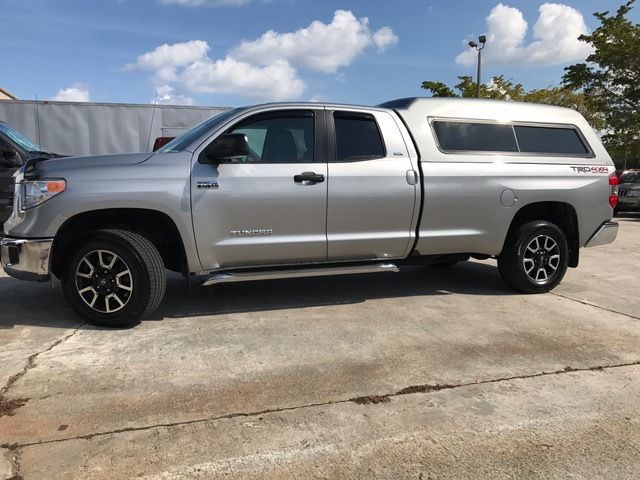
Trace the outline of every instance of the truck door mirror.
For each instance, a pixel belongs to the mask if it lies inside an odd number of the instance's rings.
[[[0,165],[7,167],[18,167],[22,165],[22,162],[19,154],[16,150],[11,147],[7,145],[0,145]]]
[[[248,140],[245,134],[224,134],[219,137],[210,144],[203,152],[199,158],[200,163],[211,164],[217,164],[229,162],[232,158],[245,156],[249,154],[249,149]]]

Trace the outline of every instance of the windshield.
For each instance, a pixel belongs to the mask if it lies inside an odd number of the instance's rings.
[[[16,130],[12,129],[7,123],[0,122],[0,132],[4,134],[17,144],[23,149],[29,152],[39,152],[43,150],[41,147],[24,135]]]
[[[166,153],[179,152],[184,150],[197,139],[205,134],[209,131],[213,130],[218,126],[244,109],[239,108],[221,112],[199,124],[190,130],[184,133],[165,145],[165,146],[158,150],[159,153]]]
[[[623,174],[620,178],[620,183],[640,183],[640,172],[628,172],[630,173]]]

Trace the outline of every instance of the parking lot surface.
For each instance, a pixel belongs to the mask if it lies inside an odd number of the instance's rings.
[[[153,317],[128,330],[107,330],[80,323],[65,304],[59,285],[25,283],[0,275],[0,478],[47,479],[336,478],[425,479],[492,478],[640,478],[640,215],[620,217],[621,230],[616,244],[583,250],[579,269],[570,269],[564,282],[550,294],[530,296],[513,293],[501,282],[494,262],[468,262],[449,269],[409,267],[396,274],[314,278],[225,285],[188,292],[182,279],[172,275],[163,305]]]

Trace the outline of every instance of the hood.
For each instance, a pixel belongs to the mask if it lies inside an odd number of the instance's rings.
[[[46,172],[48,175],[57,172],[61,173],[68,170],[75,170],[108,167],[118,167],[137,164],[144,162],[154,155],[154,153],[144,152],[146,153],[102,155],[100,156],[68,157],[48,158],[37,161],[34,170],[38,172]]]

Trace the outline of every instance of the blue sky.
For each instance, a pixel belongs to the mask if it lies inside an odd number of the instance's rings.
[[[477,0],[355,0],[347,1],[321,0],[0,0],[0,43],[3,53],[0,84],[23,99],[71,99],[110,102],[150,103],[156,95],[164,103],[193,103],[201,105],[232,106],[270,100],[320,100],[372,104],[393,98],[425,94],[419,87],[422,80],[431,79],[454,83],[457,74],[475,74],[474,57],[465,56],[465,41],[487,32],[491,41],[486,46],[485,78],[500,73],[530,88],[557,85],[564,66],[582,60],[589,51],[573,40],[582,28],[593,29],[597,24],[592,15],[593,11],[615,10],[623,1],[568,0],[553,4],[531,0],[495,1]],[[640,21],[640,4],[630,16],[636,22]]]

